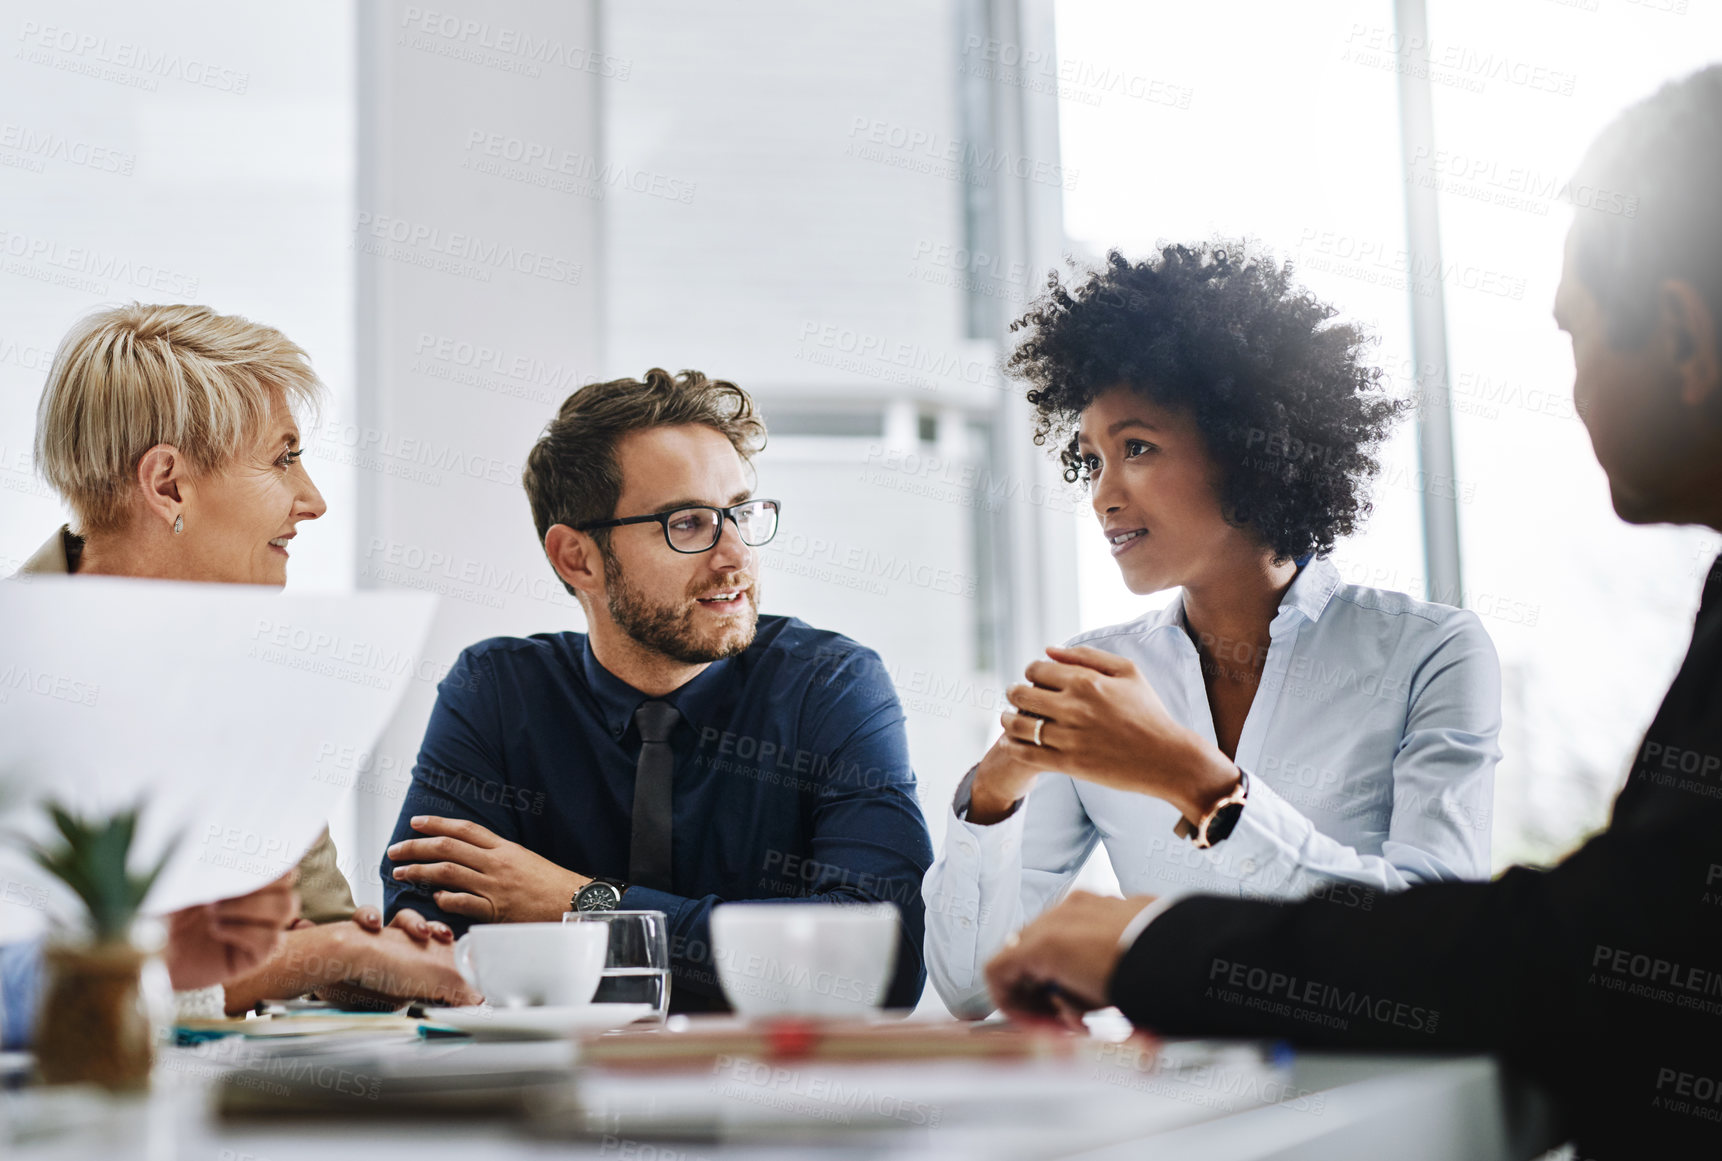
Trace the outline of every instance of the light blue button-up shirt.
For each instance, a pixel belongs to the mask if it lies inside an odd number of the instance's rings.
[[[1475,614],[1388,591],[1343,583],[1331,563],[1316,559],[1298,572],[1270,626],[1270,644],[1261,681],[1243,727],[1234,759],[1249,776],[1248,802],[1232,835],[1206,852],[1172,833],[1179,813],[1163,799],[1042,773],[1022,808],[988,827],[966,821],[967,781],[960,789],[941,855],[924,878],[929,976],[948,1006],[959,1015],[983,1015],[992,1008],[981,969],[1012,933],[1064,895],[1095,845],[1103,842],[1123,892],[1168,897],[1195,892],[1260,897],[1325,896],[1339,906],[1372,907],[1377,893],[1425,881],[1487,877],[1494,767],[1499,759],[1500,675],[1494,646]],[[1133,660],[1175,720],[1214,742],[1215,733],[1197,650],[1186,627],[1181,599],[1135,621],[1082,634],[1071,640]]]

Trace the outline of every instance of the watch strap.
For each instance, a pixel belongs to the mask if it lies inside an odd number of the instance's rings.
[[[1174,827],[1174,834],[1179,837],[1189,839],[1200,849],[1207,849],[1228,837],[1242,813],[1247,799],[1249,780],[1248,773],[1239,767],[1239,783],[1232,792],[1218,802],[1195,824],[1180,815]]]

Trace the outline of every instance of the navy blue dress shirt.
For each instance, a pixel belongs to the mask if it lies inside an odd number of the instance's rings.
[[[933,855],[907,751],[903,711],[879,656],[849,639],[788,617],[761,616],[754,643],[740,655],[716,662],[666,697],[684,716],[675,729],[672,828],[673,892],[629,886],[620,906],[664,911],[670,919],[673,1011],[724,1007],[711,953],[710,910],[729,900],[894,902],[902,917],[897,965],[885,1002],[894,1007],[914,1006],[924,983],[921,881]],[[642,744],[632,716],[647,697],[601,667],[583,633],[569,632],[487,640],[465,650],[441,684],[392,842],[415,837],[409,818],[427,813],[472,820],[575,873],[627,880],[636,761]],[[393,862],[385,856],[382,866],[388,916],[407,906],[463,931],[471,921],[441,911],[426,890],[392,880]]]

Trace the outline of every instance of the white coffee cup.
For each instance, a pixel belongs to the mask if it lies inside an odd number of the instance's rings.
[[[714,908],[711,920],[713,951],[720,983],[734,1010],[746,1017],[782,1015],[819,1016],[858,1016],[876,1008],[883,998],[895,964],[901,922],[894,904],[776,903],[727,903]]]
[[[474,926],[455,943],[453,957],[457,971],[470,986],[482,993],[491,1005],[501,1007],[540,1006],[582,1006],[590,1001],[597,988],[606,959],[609,931],[603,925],[571,925],[560,923],[505,923]]]

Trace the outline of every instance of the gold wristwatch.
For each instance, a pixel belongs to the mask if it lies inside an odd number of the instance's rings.
[[[1231,834],[1243,812],[1248,792],[1248,775],[1240,767],[1238,784],[1233,791],[1213,806],[1196,824],[1181,816],[1175,825],[1174,832],[1178,837],[1190,838],[1198,849],[1207,849],[1222,841]]]

